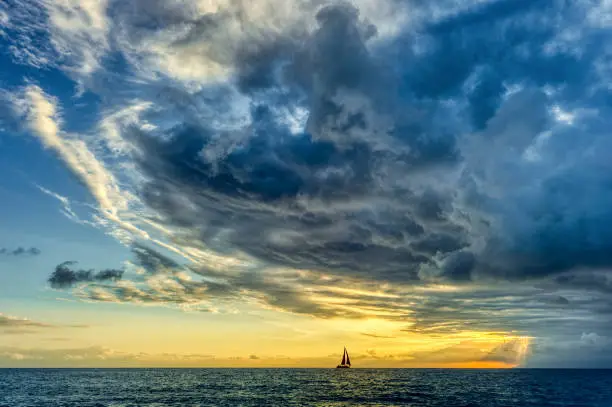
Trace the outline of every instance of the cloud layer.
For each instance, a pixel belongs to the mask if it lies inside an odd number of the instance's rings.
[[[123,352],[103,347],[96,347],[65,349],[35,349],[8,347],[0,347],[0,362],[3,366],[20,367],[76,367],[158,367],[162,366],[175,367],[226,367],[230,366],[275,367],[283,367],[299,365],[309,367],[324,367],[337,362],[341,355],[314,356],[299,358],[276,355],[259,356],[254,354],[231,357],[222,357],[206,354],[173,354],[167,353],[159,354]],[[395,354],[380,354],[374,349],[368,349],[364,354],[353,354],[351,358],[364,367],[374,367],[388,365],[400,367],[455,366],[465,363],[499,363],[495,366],[513,366],[523,358],[521,340],[513,340],[492,349],[482,349],[482,344],[471,342],[465,342],[431,351]]]
[[[438,334],[466,329],[516,331],[535,336],[578,337],[582,331],[611,335],[612,195],[610,118],[609,9],[605,2],[521,1],[450,2],[384,1],[323,2],[314,0],[243,2],[106,2],[43,1],[38,7],[10,2],[0,22],[15,63],[60,70],[73,79],[79,94],[96,94],[95,120],[87,131],[70,123],[68,105],[41,84],[24,83],[4,93],[27,131],[61,159],[90,191],[99,206],[91,221],[135,249],[134,267],[143,271],[126,281],[117,269],[105,274],[72,270],[66,262],[49,280],[57,289],[88,282],[77,295],[94,300],[193,305],[210,311],[240,299],[283,310],[325,317],[363,317],[369,315],[405,322],[407,330]]]

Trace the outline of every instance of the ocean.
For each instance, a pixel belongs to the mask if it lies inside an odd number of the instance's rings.
[[[469,407],[484,406],[545,406],[612,407],[612,370],[471,370],[420,369],[166,369],[1,369],[0,374],[0,407],[120,407],[143,406],[151,407],[250,406],[412,406]]]

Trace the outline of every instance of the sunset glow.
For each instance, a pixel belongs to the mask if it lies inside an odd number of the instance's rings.
[[[611,2],[516,1],[308,0],[0,0],[0,367],[350,367],[340,360],[350,351],[351,368],[419,368],[612,367],[612,70],[610,64]]]

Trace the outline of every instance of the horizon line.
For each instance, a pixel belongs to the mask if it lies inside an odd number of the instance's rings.
[[[280,366],[276,367],[272,366],[229,366],[225,367],[213,366],[208,367],[204,366],[199,367],[181,366],[122,366],[108,367],[83,366],[73,367],[59,366],[55,367],[51,366],[39,367],[0,367],[0,370],[79,370],[87,369],[90,370],[107,370],[130,369],[137,370],[160,369],[180,369],[187,370],[220,369],[232,369],[253,370],[257,369],[261,370],[265,369],[292,370],[338,370],[333,367],[284,367]],[[612,367],[511,367],[507,368],[499,367],[351,367],[352,370],[500,370],[504,371],[511,370],[612,370]]]

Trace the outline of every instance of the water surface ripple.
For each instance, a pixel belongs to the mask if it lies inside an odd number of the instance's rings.
[[[353,406],[392,406],[431,407],[522,406],[545,407],[549,406],[612,407],[612,370],[455,370],[433,369],[167,369],[1,369],[0,374],[0,407],[146,407],[259,406],[321,406],[330,407]]]

